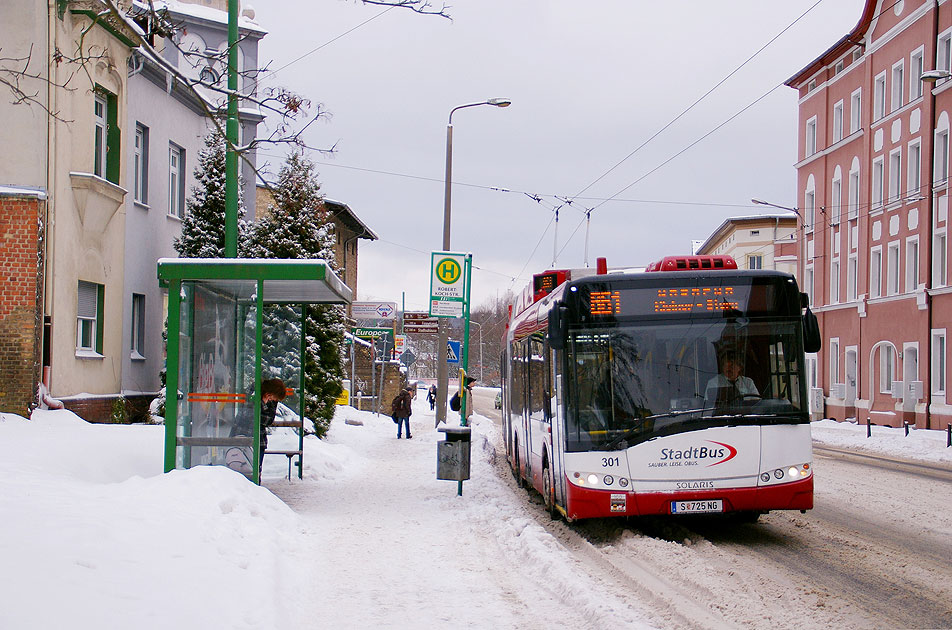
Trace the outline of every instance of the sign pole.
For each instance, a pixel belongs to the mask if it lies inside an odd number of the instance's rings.
[[[470,403],[467,390],[465,386],[465,378],[468,371],[469,344],[470,322],[470,292],[472,260],[472,254],[467,254],[464,263],[464,299],[463,303],[464,315],[464,336],[461,360],[461,379],[460,383],[461,393],[461,426],[467,426],[467,421]]]

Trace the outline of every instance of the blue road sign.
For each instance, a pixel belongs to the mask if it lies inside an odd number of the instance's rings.
[[[461,341],[456,341],[448,340],[447,347],[447,363],[452,364],[457,364],[460,362],[461,348]]]

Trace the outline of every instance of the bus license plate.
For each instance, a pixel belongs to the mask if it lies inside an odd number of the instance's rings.
[[[723,501],[719,499],[717,500],[674,501],[671,502],[671,514],[708,513],[718,513],[723,512]]]

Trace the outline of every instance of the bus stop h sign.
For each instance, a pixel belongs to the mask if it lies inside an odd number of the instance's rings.
[[[463,315],[465,295],[465,281],[464,272],[466,255],[461,253],[445,252],[432,252],[431,259],[430,315],[434,317],[459,317]]]

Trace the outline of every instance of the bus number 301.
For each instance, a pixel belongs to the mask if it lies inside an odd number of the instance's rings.
[[[602,459],[602,466],[607,467],[618,466],[620,463],[619,457],[607,457]]]

